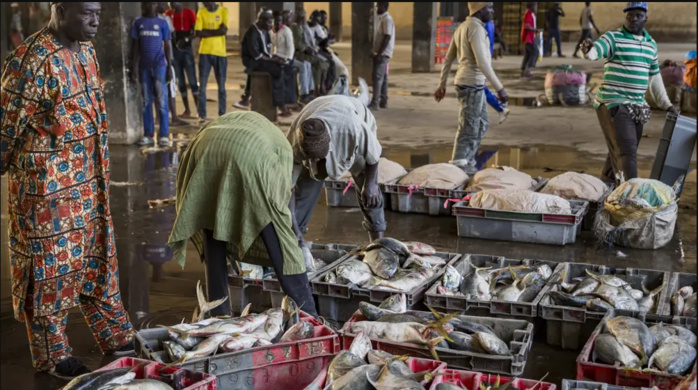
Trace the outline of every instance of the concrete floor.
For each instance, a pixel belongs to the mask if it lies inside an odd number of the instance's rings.
[[[112,185],[111,199],[119,258],[122,295],[132,319],[138,328],[174,323],[189,317],[195,305],[195,282],[204,279],[202,266],[191,249],[184,269],[170,261],[158,261],[159,253],[171,256],[166,244],[175,215],[173,206],[149,210],[147,200],[174,196],[177,153],[165,152],[142,154],[137,147],[112,145],[112,182],[143,182],[127,186]],[[512,258],[533,258],[685,272],[696,272],[696,179],[694,154],[692,168],[682,197],[676,234],[670,245],[655,251],[620,249],[628,257],[621,257],[616,250],[596,249],[594,236],[584,231],[575,244],[562,247],[457,238],[455,219],[448,217],[433,217],[387,212],[388,235],[399,239],[424,241],[443,251],[500,255]],[[501,125],[493,124],[483,143],[483,151],[493,152],[485,164],[509,165],[535,176],[552,177],[569,169],[598,175],[603,164],[605,145],[593,110],[589,107],[572,108],[552,107],[533,108],[513,105],[509,120]],[[385,156],[408,167],[447,161],[450,156],[457,116],[457,101],[451,98],[437,105],[430,96],[438,80],[438,74],[409,74],[409,44],[399,43],[391,67],[390,109],[376,112]],[[64,383],[44,374],[33,374],[24,325],[15,321],[12,316],[7,245],[3,245],[1,254],[0,315],[0,367],[2,388],[58,388]],[[357,209],[328,208],[321,200],[309,225],[308,240],[323,243],[333,242],[364,244],[368,238],[360,227],[361,215]],[[599,73],[602,65],[577,59],[546,59],[534,72],[535,80],[520,82],[515,76],[521,57],[511,56],[494,62],[511,96],[521,98],[535,96],[543,92],[543,77],[546,67],[566,62]],[[547,380],[559,384],[562,378],[574,378],[577,351],[561,351],[536,340],[527,363],[525,377],[539,379],[555,365]],[[100,354],[79,311],[74,311],[69,318],[68,332],[75,354],[94,369],[112,360]],[[648,177],[663,124],[663,113],[655,112],[640,145],[640,176]],[[232,56],[229,61],[228,88],[228,107],[236,101],[243,81],[239,57]],[[660,44],[660,58],[680,59],[691,44]],[[7,179],[2,177],[2,241],[7,243]],[[184,141],[198,129],[190,127],[173,128],[173,133]],[[350,66],[348,44],[336,45],[341,56]],[[291,118],[279,124],[284,131],[288,129]],[[209,97],[215,97],[215,85],[209,84]],[[210,102],[208,112],[215,112],[216,102]],[[544,339],[544,328],[540,328],[536,337]],[[571,54],[571,44],[565,44],[565,54]]]

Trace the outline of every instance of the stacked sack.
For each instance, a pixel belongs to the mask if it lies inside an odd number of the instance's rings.
[[[586,104],[587,100],[586,88],[587,74],[579,70],[575,69],[570,65],[563,65],[551,69],[547,71],[544,84],[546,98],[550,105],[561,104],[565,106],[573,106]]]
[[[490,189],[510,189],[531,190],[537,182],[529,175],[507,166],[501,167],[493,167],[482,170],[476,173],[470,181],[466,189],[467,192],[472,193]]]
[[[574,172],[566,172],[551,179],[541,191],[541,193],[556,195],[569,199],[585,200],[595,202],[601,199],[608,189],[608,186],[601,180],[591,175]]]
[[[403,177],[397,184],[404,185],[451,190],[464,186],[468,180],[468,175],[460,168],[452,164],[443,163],[426,165],[415,169]]]
[[[667,59],[660,66],[661,77],[668,97],[672,104],[677,105],[680,103],[681,97],[681,90],[684,83],[683,79],[685,67],[671,60]],[[653,109],[660,109],[652,97],[648,89],[645,96],[646,101]]]
[[[400,164],[383,157],[380,157],[378,165],[377,180],[379,184],[384,184],[399,179],[407,174],[407,170]],[[341,180],[347,181],[352,179],[352,176],[350,172],[348,172],[342,176]]]
[[[678,210],[674,189],[657,180],[636,178],[623,183],[609,195],[604,204],[604,209],[596,218],[593,230],[598,239],[609,245],[613,244],[621,246],[642,249],[656,249],[665,246],[673,236]]]

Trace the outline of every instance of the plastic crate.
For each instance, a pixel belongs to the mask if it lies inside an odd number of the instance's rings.
[[[498,334],[503,341],[508,345],[512,355],[502,356],[453,350],[440,348],[435,348],[440,361],[445,362],[448,367],[476,371],[480,371],[497,374],[516,376],[522,375],[532,343],[534,326],[530,322],[523,320],[467,316],[458,316],[465,320],[491,326]],[[373,348],[391,353],[395,355],[404,355],[416,357],[432,357],[429,349],[425,346],[406,343],[400,343],[377,339],[371,339]],[[346,331],[339,331],[343,346],[348,347],[356,336]],[[365,320],[365,318],[358,310],[347,323]]]
[[[332,267],[336,263],[349,256],[349,253],[359,247],[355,245],[341,244],[316,244],[311,242],[308,243],[313,257],[324,261],[327,265],[318,270],[307,274],[308,279],[312,280],[314,276]],[[263,279],[262,283],[264,292],[270,294],[272,307],[280,307],[282,301],[285,294],[278,280],[275,275],[271,277]]]
[[[425,295],[425,303],[430,307],[443,309],[447,311],[464,311],[467,315],[486,316],[502,316],[532,320],[538,316],[538,304],[545,292],[545,285],[532,302],[512,302],[494,299],[487,301],[474,300],[463,297],[441,295],[437,291],[440,281],[436,281],[429,289]],[[539,265],[546,264],[551,268],[552,274],[545,284],[552,283],[555,274],[562,269],[563,265],[554,261],[523,259],[525,260],[512,259],[496,256],[473,254],[465,254],[453,265],[460,274],[465,276],[471,273],[474,266],[481,268],[489,267],[496,268],[501,268],[509,266],[528,265]]]
[[[578,232],[581,230],[581,222],[588,209],[588,202],[571,200],[571,214],[560,214],[530,213],[507,211],[469,207],[467,201],[460,202],[453,206],[453,214],[457,217],[458,233],[459,237],[477,238],[543,244],[564,245],[574,243]]]
[[[317,274],[311,282],[312,291],[315,296],[319,315],[332,321],[343,322],[348,320],[357,309],[359,302],[370,302],[378,304],[398,292],[378,287],[369,289],[365,288],[334,283],[328,283],[323,281],[324,276],[341,264],[357,257],[350,256],[322,272]],[[407,308],[412,309],[422,309],[421,301],[429,286],[436,280],[440,279],[446,268],[442,267],[438,272],[411,291],[405,293],[407,300]],[[438,252],[434,255],[446,259],[448,264],[454,264],[461,256],[453,253]]]
[[[607,275],[612,274],[628,282],[636,289],[640,289],[643,284],[649,291],[658,287],[663,283],[667,283],[665,287],[656,298],[657,302],[656,312],[646,314],[647,318],[667,321],[671,319],[667,316],[660,314],[665,312],[665,308],[669,286],[669,272],[653,270],[628,268],[618,268],[582,263],[565,263],[551,278],[552,282],[545,287],[539,305],[540,316],[544,319],[546,327],[547,343],[553,346],[558,346],[564,349],[572,349],[577,350],[585,341],[593,331],[598,322],[604,317],[606,313],[586,310],[581,308],[555,305],[547,293],[558,289],[557,284],[564,271],[566,283],[575,278],[587,275],[587,270],[596,274]],[[616,310],[619,315],[635,316],[640,313],[624,310]]]
[[[604,208],[604,203],[606,199],[611,193],[615,189],[615,185],[611,185],[608,189],[598,201],[589,201],[589,207],[588,211],[584,216],[582,223],[582,231],[591,231],[593,227],[597,214],[601,212]]]
[[[189,360],[181,364],[181,368],[216,375],[218,390],[240,389],[259,389],[302,388],[316,381],[329,364],[332,358],[341,351],[340,339],[334,331],[306,313],[301,312],[301,320],[311,322],[315,326],[313,338],[295,342],[281,343],[234,352],[215,355],[203,358]],[[168,331],[162,328],[140,330],[136,336],[136,351],[143,358],[161,363],[169,363],[169,358],[161,343],[170,339]]]
[[[404,362],[412,372],[419,373],[427,371],[432,373],[436,375],[441,372],[446,368],[446,364],[442,362],[429,359],[418,358],[412,357],[408,357]],[[426,387],[430,383],[427,381],[422,381],[421,384]],[[325,383],[325,387],[329,385],[329,383]],[[348,349],[348,344],[345,348]],[[305,390],[310,390],[306,388]]]
[[[648,388],[636,388],[621,386],[616,386],[604,383],[596,382],[585,381],[564,379],[563,378],[562,383],[561,390],[625,390],[651,390]]]
[[[216,390],[216,376],[181,368],[175,367],[164,368],[165,364],[153,362],[146,360],[129,357],[123,357],[100,368],[96,372],[128,367],[134,367],[133,372],[136,373],[135,379],[155,379],[164,383],[170,386],[175,390]]]
[[[249,304],[251,304],[251,312],[261,312],[272,307],[271,293],[263,292],[262,279],[250,279],[235,275],[228,275],[229,286],[228,287],[231,306],[234,314],[239,314]]]
[[[337,180],[325,179],[324,184],[327,206],[330,207],[359,207],[358,200],[356,194],[356,187],[351,180]]]
[[[538,381],[534,380],[487,374],[469,371],[448,369],[443,369],[433,381],[429,390],[436,390],[437,385],[443,383],[452,384],[456,386],[463,386],[467,389],[480,389],[480,383],[486,386],[493,385],[499,379],[500,386],[511,382],[510,387],[514,390],[527,390],[532,388]],[[536,386],[536,390],[556,390],[556,385],[548,382],[541,382]]]
[[[595,341],[598,335],[606,332],[606,321],[620,315],[614,312],[609,312],[602,319],[586,343],[577,359],[577,379],[600,382],[629,387],[657,387],[662,390],[673,390],[684,377],[679,375],[674,375],[652,371],[643,371],[621,367],[618,362],[614,366],[593,362],[591,358]],[[675,317],[669,321],[651,320],[640,314],[633,317],[645,322],[649,327],[660,322],[668,322],[675,325],[681,325],[696,333],[696,319]]]
[[[674,294],[681,288],[685,286],[693,286],[694,292],[698,292],[698,276],[694,273],[673,273],[668,287],[666,293],[666,301],[663,310],[662,314],[668,316],[672,316],[675,314],[671,312],[671,299]]]

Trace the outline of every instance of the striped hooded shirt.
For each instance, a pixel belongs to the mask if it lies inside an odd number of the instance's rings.
[[[657,44],[644,28],[641,35],[633,35],[622,26],[620,29],[607,32],[598,39],[587,55],[587,59],[594,60],[604,57],[605,61],[602,84],[596,96],[594,107],[604,104],[609,108],[621,104],[645,104],[645,94],[648,89],[650,77],[659,74],[658,55]]]

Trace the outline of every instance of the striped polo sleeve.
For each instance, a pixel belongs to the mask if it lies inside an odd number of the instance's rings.
[[[609,58],[613,56],[614,51],[615,47],[614,42],[615,42],[614,35],[615,31],[609,31],[602,35],[594,44],[599,58]]]

